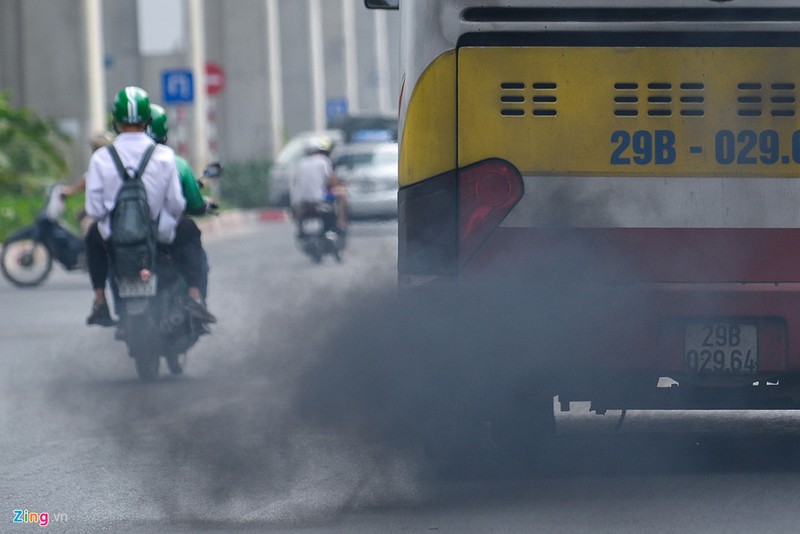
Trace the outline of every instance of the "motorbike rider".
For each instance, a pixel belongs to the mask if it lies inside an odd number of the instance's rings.
[[[201,232],[194,220],[186,215],[203,215],[215,207],[214,203],[205,199],[200,192],[197,180],[188,162],[177,153],[175,157],[182,190],[186,203],[185,213],[178,222],[176,233],[187,236],[187,242],[191,245],[183,248],[190,256],[183,261],[196,270],[194,277],[198,279],[201,296],[204,302],[207,296],[208,273],[209,269],[207,255],[202,247],[201,238]],[[161,105],[151,104],[151,121],[147,131],[149,136],[158,144],[166,144],[168,137],[168,119],[166,111]]]
[[[107,324],[91,320],[95,317],[110,317],[105,295],[105,277],[101,265],[92,265],[92,257],[104,256],[107,261],[108,241],[111,233],[110,218],[122,180],[108,150],[97,150],[91,157],[86,179],[86,212],[97,221],[102,242],[87,242],[90,275],[95,295],[88,324]],[[177,225],[186,204],[181,190],[174,151],[165,145],[158,145],[142,174],[142,181],[145,187],[151,216],[157,223],[157,236],[160,243],[171,246],[173,251],[180,251],[187,246],[187,235],[177,233]],[[143,89],[129,85],[117,93],[112,106],[112,113],[115,129],[119,132],[113,144],[126,168],[136,168],[143,154],[154,143],[145,131],[151,119],[149,96]],[[190,298],[188,303],[189,311],[202,320],[210,322],[214,319],[203,303],[199,288],[200,280],[192,276],[196,270],[179,262],[178,266],[186,279]],[[93,254],[88,250],[90,246],[95,249]]]
[[[295,220],[298,226],[298,237],[304,237],[302,221],[307,217],[316,213],[317,205],[324,202],[334,202],[334,207],[339,208],[336,201],[337,197],[338,184],[329,155],[332,147],[332,141],[326,137],[315,137],[308,141],[305,148],[305,154],[297,163],[290,193],[290,202]],[[338,212],[335,223],[335,230],[342,235],[345,229],[341,222],[341,218]]]
[[[90,138],[90,146],[92,154],[99,149],[109,145],[114,141],[114,134],[107,131],[102,131],[97,133]],[[85,175],[72,185],[65,188],[62,192],[63,196],[69,196],[80,193],[85,191],[86,187],[86,177]]]
[[[86,239],[90,232],[99,237],[96,221],[87,216],[85,207],[78,212],[77,217],[81,235]],[[114,134],[107,131],[103,131],[97,133],[90,138],[90,147],[92,153],[112,143],[114,139]],[[84,192],[86,188],[86,176],[84,175],[76,182],[70,186],[65,187],[61,192],[63,198]]]

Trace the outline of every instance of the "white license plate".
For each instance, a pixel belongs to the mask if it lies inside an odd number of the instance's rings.
[[[153,274],[146,282],[138,279],[117,279],[118,290],[121,298],[151,297],[156,295],[157,285],[157,276]]]
[[[304,233],[309,235],[313,235],[321,233],[323,226],[323,221],[318,217],[313,217],[304,220],[302,224],[303,229]]]
[[[685,350],[684,354],[685,368],[688,372],[703,373],[717,373],[752,374],[758,372],[758,355],[757,328],[754,324],[732,323],[699,323],[686,326],[685,335]]]

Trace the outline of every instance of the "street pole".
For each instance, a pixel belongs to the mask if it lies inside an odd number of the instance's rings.
[[[192,157],[194,168],[201,169],[208,163],[208,152],[206,126],[208,110],[206,80],[205,28],[204,13],[202,0],[188,0],[188,8],[190,32],[190,47],[191,67],[193,72],[194,84],[193,142],[192,151]]]
[[[348,112],[351,114],[357,114],[359,109],[358,76],[356,46],[356,32],[354,6],[354,0],[342,0],[345,66],[346,84],[346,94],[348,101]]]
[[[387,22],[387,15],[385,10],[374,10],[375,16],[375,36],[376,58],[376,67],[378,75],[378,86],[379,108],[382,114],[392,114],[390,99],[390,90],[388,47]]]
[[[107,129],[106,118],[107,109],[105,104],[105,79],[101,4],[100,0],[83,0],[86,40],[85,61],[86,65],[88,90],[87,94],[88,124],[88,134],[90,135]]]
[[[284,115],[283,110],[283,82],[279,23],[280,19],[278,0],[266,0],[266,13],[268,65],[271,123],[272,143],[272,152],[273,158],[277,155],[283,144]]]
[[[313,93],[314,129],[318,131],[324,130],[326,125],[325,108],[325,80],[324,63],[323,36],[321,12],[320,0],[308,0],[309,10],[309,28],[310,38],[309,42],[311,50],[311,61]]]

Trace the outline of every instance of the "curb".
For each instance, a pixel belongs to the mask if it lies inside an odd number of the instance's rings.
[[[287,222],[289,219],[288,213],[286,209],[276,208],[268,208],[260,211],[259,214],[259,220],[263,222]]]

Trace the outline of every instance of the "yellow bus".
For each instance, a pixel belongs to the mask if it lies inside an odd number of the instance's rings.
[[[549,384],[565,410],[571,401],[589,401],[599,414],[611,409],[795,408],[800,386],[800,127],[797,98],[800,81],[800,4],[792,0],[436,0],[366,0],[367,7],[400,9],[402,86],[399,108],[400,165],[398,270],[401,285],[453,284],[463,288],[484,280],[512,281],[520,287],[603,287],[614,315],[598,317],[599,331],[614,332],[600,343],[574,332],[570,344],[580,350],[581,373],[565,371]]]

